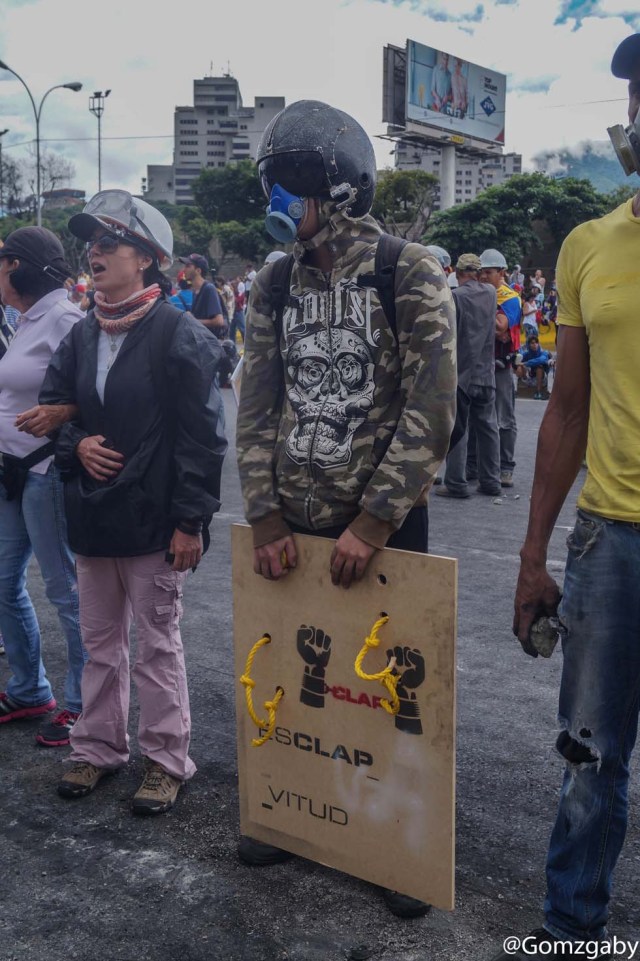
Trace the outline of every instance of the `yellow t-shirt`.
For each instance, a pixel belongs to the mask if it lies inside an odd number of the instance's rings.
[[[584,223],[573,230],[562,246],[557,265],[558,305],[558,324],[585,328],[589,344],[591,389],[587,454],[588,474],[577,505],[602,516],[625,521],[640,522],[640,218],[634,217],[631,199],[602,218]]]

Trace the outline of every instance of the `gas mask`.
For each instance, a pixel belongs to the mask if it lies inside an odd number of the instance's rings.
[[[295,240],[298,227],[305,214],[306,202],[303,198],[290,193],[278,184],[274,184],[270,192],[270,202],[267,208],[267,214],[265,220],[265,226],[269,234],[277,241],[281,243],[290,243]]]
[[[619,161],[627,177],[633,173],[640,174],[640,109],[632,123],[626,128],[619,124],[607,130]]]

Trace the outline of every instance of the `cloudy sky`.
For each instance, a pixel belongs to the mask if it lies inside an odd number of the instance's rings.
[[[640,30],[638,0],[295,0],[190,0],[185,4],[162,4],[155,0],[106,0],[98,5],[74,0],[1,0],[0,58],[25,78],[37,102],[49,86],[81,80],[83,91],[55,90],[47,100],[42,114],[41,135],[47,146],[72,160],[77,171],[73,185],[92,193],[97,189],[97,121],[88,111],[88,95],[95,90],[112,88],[103,120],[103,187],[120,186],[138,192],[148,163],[171,163],[173,106],[192,104],[192,79],[230,70],[239,82],[245,104],[252,104],[255,96],[285,95],[287,102],[304,98],[325,100],[356,116],[374,139],[380,167],[391,165],[390,144],[374,138],[385,131],[381,121],[383,45],[390,43],[404,47],[407,37],[507,74],[506,149],[523,153],[526,167],[536,152],[574,146],[583,140],[607,140],[606,126],[626,122],[626,86],[610,75],[610,60],[615,47],[627,34]],[[34,118],[25,90],[10,74],[0,70],[0,128],[10,128],[2,143],[9,157],[28,163],[27,144],[34,136]]]

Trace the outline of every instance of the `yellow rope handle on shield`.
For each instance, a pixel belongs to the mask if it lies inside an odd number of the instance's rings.
[[[264,707],[268,714],[268,720],[260,719],[256,713],[253,702],[252,690],[255,686],[255,682],[250,676],[254,659],[259,649],[272,641],[270,634],[264,634],[254,645],[250,651],[246,662],[244,674],[240,678],[240,683],[244,686],[248,712],[254,724],[259,728],[266,728],[266,732],[262,737],[252,739],[252,746],[259,747],[272,737],[275,729],[277,707],[284,694],[284,689],[278,686],[272,700],[264,702]]]
[[[391,658],[387,667],[383,670],[375,674],[368,674],[363,671],[362,664],[367,653],[371,649],[378,647],[380,640],[378,636],[379,631],[389,620],[388,616],[382,615],[374,624],[370,633],[365,639],[364,644],[355,661],[355,672],[360,679],[367,681],[378,681],[385,687],[389,694],[389,699],[383,698],[379,701],[381,705],[390,715],[396,715],[400,707],[400,703],[396,688],[401,676],[392,674],[396,664],[396,657]]]

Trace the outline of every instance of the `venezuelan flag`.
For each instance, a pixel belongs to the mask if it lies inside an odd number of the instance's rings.
[[[520,330],[522,311],[522,303],[518,293],[506,285],[503,285],[497,289],[497,299],[498,309],[504,313],[507,317],[513,350],[517,350],[521,347]]]

